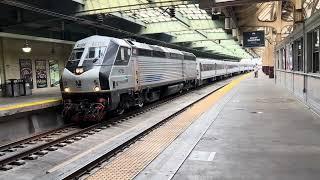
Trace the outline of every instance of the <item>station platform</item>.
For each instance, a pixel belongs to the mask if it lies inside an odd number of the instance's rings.
[[[28,96],[10,97],[0,97],[0,117],[2,117],[12,115],[18,113],[31,111],[38,110],[50,107],[56,106],[61,104],[61,93],[59,87],[52,87],[54,88],[50,88],[38,89],[32,90],[32,95]]]
[[[320,178],[320,118],[285,89],[275,85],[274,81],[261,73],[258,79],[250,76],[240,83],[216,104],[203,114],[145,168],[134,179],[237,179],[280,179],[285,180],[316,179]]]

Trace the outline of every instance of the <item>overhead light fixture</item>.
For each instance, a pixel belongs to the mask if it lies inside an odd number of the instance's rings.
[[[23,46],[22,51],[26,53],[30,53],[31,51],[32,50],[27,41],[25,41],[24,48]]]

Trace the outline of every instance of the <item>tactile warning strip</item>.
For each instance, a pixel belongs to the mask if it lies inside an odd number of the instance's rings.
[[[123,152],[116,157],[108,164],[87,178],[89,180],[125,180],[132,179],[141,171],[169,145],[183,132],[189,127],[191,123],[198,119],[199,116],[205,112],[211,107],[223,96],[227,93],[234,87],[242,80],[250,74],[246,74],[236,79],[229,84],[195,104],[188,109],[164,124],[158,128],[152,131],[147,135],[132,145]]]
[[[16,109],[29,107],[33,106],[42,105],[50,103],[59,103],[63,100],[59,99],[47,99],[49,100],[45,100],[33,102],[27,102],[19,104],[15,104],[6,106],[0,107],[0,111],[6,111]]]

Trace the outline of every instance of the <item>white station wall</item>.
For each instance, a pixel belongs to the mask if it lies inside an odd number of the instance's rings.
[[[4,77],[6,80],[11,79],[20,79],[20,70],[19,59],[29,59],[32,61],[33,87],[37,89],[36,81],[35,60],[46,60],[47,78],[47,87],[50,87],[50,78],[49,65],[49,61],[55,62],[59,65],[60,75],[62,71],[69,56],[72,49],[72,45],[68,44],[61,44],[49,42],[32,41],[28,40],[28,44],[31,46],[32,50],[29,54],[22,51],[22,46],[23,48],[26,40],[18,39],[4,38],[0,38],[0,72],[2,83],[4,82]]]

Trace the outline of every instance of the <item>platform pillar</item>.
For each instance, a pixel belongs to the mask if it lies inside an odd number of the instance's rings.
[[[3,47],[3,42],[1,37],[0,40],[0,84],[4,83],[5,79],[4,77],[5,75],[4,61],[4,57],[3,50],[4,52]]]
[[[3,38],[0,38],[0,84],[3,84],[4,83],[6,78],[5,75],[5,70],[4,55]]]
[[[274,76],[273,72],[274,70],[274,66],[273,68],[274,62],[274,57],[273,59],[274,49],[274,45],[269,43],[270,42],[267,42],[265,48],[265,49],[262,56],[262,64],[264,72],[267,76],[268,74],[270,78],[273,78]]]

